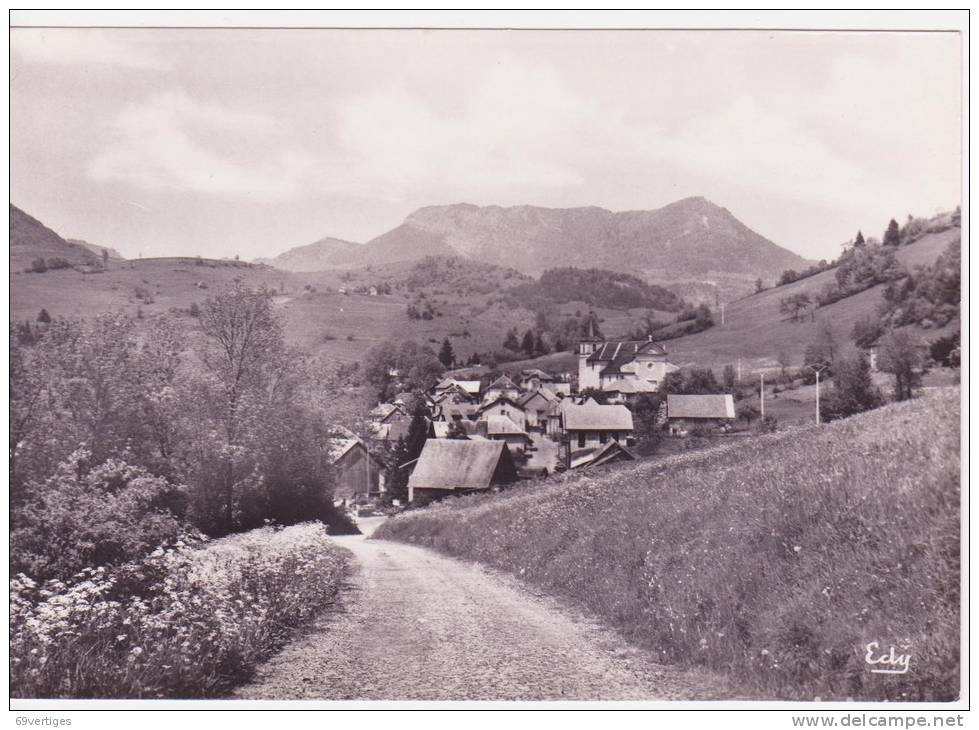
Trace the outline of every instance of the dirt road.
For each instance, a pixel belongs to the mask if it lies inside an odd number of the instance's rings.
[[[623,642],[614,632],[520,585],[516,580],[418,547],[357,537],[337,539],[354,554],[354,570],[342,604],[322,616],[305,632],[259,669],[254,681],[236,692],[240,699],[533,700],[604,699],[711,699],[719,696],[716,679],[679,671],[654,663],[649,655]]]

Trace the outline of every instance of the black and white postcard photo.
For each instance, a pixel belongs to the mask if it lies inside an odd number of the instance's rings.
[[[720,709],[758,712],[751,727],[880,726],[962,727],[969,700],[967,463],[968,405],[968,11],[809,13],[558,11],[13,11],[9,19],[8,483],[9,709],[23,726],[62,719],[95,729],[81,710],[679,709],[663,728],[692,727]]]

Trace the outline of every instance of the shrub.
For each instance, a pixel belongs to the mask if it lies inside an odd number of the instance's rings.
[[[270,654],[287,636],[289,629],[311,617],[336,597],[345,566],[345,559],[320,525],[311,523],[284,529],[263,528],[200,547],[179,543],[170,549],[160,548],[144,560],[111,568],[86,568],[68,580],[40,583],[21,573],[10,582],[11,606],[10,625],[11,696],[22,698],[183,698],[220,696],[247,677],[257,662]]]
[[[810,699],[846,698],[936,701],[955,699],[959,694],[960,558],[959,390],[949,389],[820,427],[812,426],[596,474],[572,471],[540,485],[497,495],[464,497],[397,516],[380,527],[375,537],[410,541],[498,567],[599,614],[670,662],[702,666],[736,677],[747,697]],[[912,672],[884,683],[869,673],[864,657],[868,641],[910,645]]]
[[[185,512],[185,489],[116,458],[88,470],[84,466],[91,454],[80,448],[58,467],[54,475],[42,484],[30,485],[28,500],[13,507],[13,528],[10,535],[11,569],[29,574],[36,579],[65,578],[87,566],[116,564],[147,554],[160,544],[175,541],[184,531],[184,524],[175,516]]]

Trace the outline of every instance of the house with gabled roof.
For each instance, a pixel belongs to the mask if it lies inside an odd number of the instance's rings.
[[[467,420],[458,420],[454,421],[432,421],[429,437],[434,438],[439,438],[460,437],[464,434],[466,438],[471,438],[476,436],[485,437],[486,433],[486,423]]]
[[[526,416],[526,428],[546,430],[548,413],[552,404],[559,400],[555,394],[543,387],[539,388],[520,397],[517,403],[524,409]]]
[[[475,403],[477,399],[472,396],[457,384],[452,387],[441,390],[434,394],[431,399],[432,404],[436,405],[447,402],[456,403]]]
[[[507,417],[519,426],[521,430],[526,430],[526,412],[523,406],[515,399],[501,395],[493,400],[485,402],[477,408],[477,419],[483,421],[487,420],[490,416],[503,416]]]
[[[502,396],[515,400],[520,397],[521,392],[518,386],[506,375],[502,375],[490,384],[485,390],[483,396],[483,402],[489,402]]]
[[[456,384],[461,388],[468,393],[470,397],[475,399],[479,397],[481,390],[482,384],[480,380],[460,380],[456,379]]]
[[[428,439],[408,481],[408,502],[424,504],[447,496],[489,490],[511,484],[518,479],[516,468],[508,447],[504,442],[478,439],[465,440],[457,439]]]
[[[670,433],[674,435],[682,435],[693,429],[711,429],[733,424],[736,418],[736,413],[732,394],[707,394],[689,395],[667,394],[667,419]]]
[[[437,397],[444,392],[453,391],[461,393],[472,399],[478,398],[481,387],[481,382],[477,380],[459,380],[452,378],[445,378],[432,388],[433,397]]]
[[[524,391],[531,392],[537,390],[541,385],[555,382],[559,379],[545,371],[535,368],[521,370],[519,377],[519,386]]]
[[[375,424],[380,425],[388,423],[398,417],[404,417],[408,415],[404,406],[396,403],[379,403],[376,407],[371,410],[369,414],[370,420]]]
[[[532,439],[523,429],[507,416],[496,415],[486,418],[486,435],[488,439],[505,442],[513,450],[524,450],[532,444]]]
[[[432,408],[433,420],[446,422],[474,420],[477,416],[479,406],[466,401],[456,402],[450,398],[446,398],[441,401],[436,403]]]
[[[609,394],[605,402],[615,404],[625,404],[631,402],[641,395],[658,392],[658,385],[640,378],[633,378],[621,377],[603,386],[602,391]]]
[[[604,445],[610,441],[618,441],[625,442],[632,434],[634,426],[631,410],[622,405],[601,405],[590,399],[581,405],[570,404],[562,407],[562,427],[568,438],[569,450],[592,448]]]

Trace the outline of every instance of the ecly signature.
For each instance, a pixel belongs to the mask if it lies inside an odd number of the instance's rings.
[[[911,658],[911,654],[897,653],[894,646],[889,647],[889,653],[879,653],[879,642],[875,641],[867,644],[865,658],[866,663],[872,666],[871,673],[884,674],[905,674],[909,671]]]

